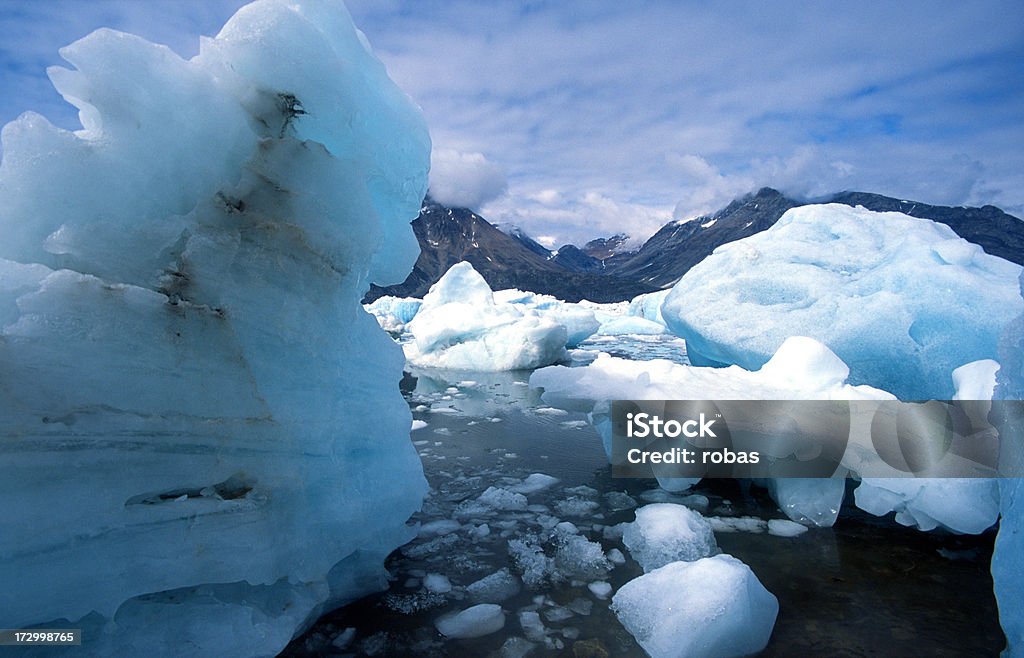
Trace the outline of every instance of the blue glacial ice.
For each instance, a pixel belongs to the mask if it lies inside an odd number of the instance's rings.
[[[734,557],[724,554],[692,561],[672,562],[627,582],[614,594],[612,607],[621,623],[652,658],[694,656],[739,657],[757,653],[767,645],[779,610],[778,599],[768,592],[748,566]]]
[[[621,335],[659,335],[667,332],[666,327],[660,323],[640,317],[627,315],[611,319],[601,324],[597,332],[598,335],[616,336]]]
[[[655,292],[640,295],[632,299],[629,303],[626,315],[638,317],[665,325],[664,319],[662,315],[661,308],[671,289],[666,289]]]
[[[422,304],[422,300],[415,298],[408,298],[389,296],[384,296],[365,306],[367,312],[373,315],[382,328],[392,334],[399,334],[403,332],[406,326],[415,316]]]
[[[1024,308],[1016,283],[1021,267],[983,252],[981,248],[958,237],[945,225],[896,213],[881,213],[834,204],[805,206],[789,210],[770,230],[720,247],[681,279],[660,309],[669,328],[687,341],[688,356],[695,365],[737,364],[751,371],[763,366],[789,336],[806,335],[823,342],[850,367],[850,383],[879,387],[905,399],[949,399],[953,393],[950,372],[965,363],[996,358],[996,342],[1003,327]]]
[[[1001,625],[1008,640],[1005,658],[1019,658],[1024,655],[1024,478],[1008,478],[1000,481],[1000,505],[1001,519],[991,566]],[[1002,365],[998,373],[994,398],[1001,400],[1024,400],[1024,313],[1008,325],[1000,341],[1000,358]],[[1000,456],[1001,468],[1011,472],[1024,472],[1024,456],[1019,449],[1019,438],[1024,432],[1024,420],[1018,417],[1012,421],[1010,430],[1018,437],[1017,451],[1004,451]],[[1024,273],[1020,280],[1020,293],[1024,296]]]
[[[409,223],[416,215],[427,184],[430,141],[421,113],[388,77],[340,2],[264,0],[241,9],[190,61],[135,36],[101,29],[61,51],[73,68],[49,70],[56,89],[79,110],[83,129],[70,133],[29,112],[5,127],[0,168],[0,414],[4,459],[0,461],[0,507],[6,512],[0,547],[0,627],[14,628],[51,622],[85,628],[94,655],[273,655],[323,610],[385,587],[384,557],[416,533],[406,522],[427,492],[421,465],[409,439],[410,413],[396,385],[403,368],[402,352],[358,304],[371,281],[385,285],[404,279],[419,251]]]
[[[566,359],[567,330],[565,326],[548,317],[523,305],[498,301],[482,276],[466,261],[452,266],[428,292],[418,312],[406,328],[414,338],[403,347],[408,361],[419,366],[447,369],[485,371],[519,370],[537,368]]]

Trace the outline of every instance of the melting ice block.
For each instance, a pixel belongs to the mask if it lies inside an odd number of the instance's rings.
[[[723,554],[690,562],[673,562],[626,583],[613,597],[612,608],[623,625],[652,658],[705,657],[728,657],[755,654],[766,646],[772,632],[779,608],[777,598],[766,590],[747,565],[731,556]]]
[[[241,10],[191,61],[134,36],[100,30],[61,51],[74,68],[49,71],[57,90],[80,110],[83,130],[70,133],[29,112],[4,128],[0,179],[0,440],[0,508],[6,513],[0,544],[0,627],[15,628],[54,622],[85,628],[86,650],[97,655],[273,655],[321,611],[386,586],[383,559],[416,532],[406,521],[419,507],[427,486],[409,436],[411,416],[396,385],[404,366],[401,352],[358,303],[370,283],[402,281],[418,255],[410,225],[426,188],[430,141],[420,112],[389,79],[340,3],[264,0]]]
[[[466,261],[455,265],[430,289],[415,317],[406,327],[415,339],[405,346],[406,358],[416,365],[439,368],[490,371],[529,369],[552,364],[566,357],[567,330],[564,326],[538,313],[514,304],[496,302],[485,280]]]
[[[647,505],[637,510],[635,521],[626,525],[623,535],[623,541],[632,556],[647,573],[671,562],[696,560],[715,554],[718,550],[711,525],[701,514],[684,506],[670,503],[656,503]]]
[[[879,213],[837,204],[805,206],[789,210],[773,227],[761,233],[722,246],[686,274],[667,297],[661,309],[667,326],[686,341],[691,362],[702,365],[736,364],[752,371],[764,365],[789,336],[808,335],[824,343],[850,367],[850,382],[882,388],[905,400],[950,398],[953,392],[948,373],[966,362],[996,357],[996,342],[1003,327],[1024,308],[1015,284],[1021,266],[984,253],[981,248],[958,237],[945,225],[892,212]]]

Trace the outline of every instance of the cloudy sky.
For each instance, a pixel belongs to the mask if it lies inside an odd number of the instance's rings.
[[[644,239],[666,222],[714,211],[737,196],[768,185],[805,198],[851,188],[939,204],[997,205],[1021,217],[1024,213],[1024,2],[743,2],[617,1],[349,0],[348,7],[397,82],[423,107],[435,144],[431,189],[441,201],[472,207],[494,222],[518,225],[550,246],[623,231]],[[199,34],[212,35],[244,0],[0,0],[0,123],[31,108],[64,127],[76,127],[76,114],[51,89],[44,68],[61,63],[57,48],[103,25],[125,30],[168,45],[186,58],[197,52]]]

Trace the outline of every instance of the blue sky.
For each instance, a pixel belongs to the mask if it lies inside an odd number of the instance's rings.
[[[1024,208],[1024,2],[628,2],[522,2],[350,0],[349,9],[396,81],[423,107],[435,145],[432,190],[446,201],[473,206],[494,222],[518,224],[550,246],[623,231],[644,239],[665,222],[714,211],[735,197],[767,184],[806,198],[851,188],[941,204],[997,205],[1021,217]],[[125,30],[168,45],[187,58],[198,50],[198,35],[213,35],[243,0],[0,0],[0,122],[6,123],[25,110],[39,111],[60,126],[74,128],[77,116],[50,87],[44,68],[62,63],[57,49],[101,26]]]

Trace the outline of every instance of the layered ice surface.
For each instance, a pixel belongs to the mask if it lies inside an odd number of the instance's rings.
[[[0,177],[0,444],[0,506],[6,514],[0,541],[0,627],[56,624],[83,628],[91,654],[273,655],[322,610],[384,587],[383,558],[415,534],[405,522],[419,507],[427,486],[409,438],[411,415],[396,386],[403,364],[401,351],[358,304],[370,284],[403,280],[418,252],[410,226],[426,187],[430,141],[420,112],[391,81],[340,3],[263,0],[240,10],[190,61],[134,36],[101,29],[61,51],[73,68],[49,70],[56,89],[79,109],[83,130],[68,133],[29,112],[4,128]]]
[[[613,608],[622,624],[652,658],[695,656],[738,657],[757,653],[766,646],[771,635],[779,609],[777,598],[766,590],[747,565],[730,555],[719,555],[689,562],[677,560],[624,584],[613,597]]]
[[[531,369],[558,362],[568,357],[565,350],[568,334],[565,326],[523,305],[497,301],[483,277],[466,261],[453,266],[432,286],[419,310],[406,327],[414,339],[404,345],[406,357],[412,364],[434,368],[491,371]]]
[[[891,392],[903,400],[948,399],[954,394],[949,374],[964,363],[996,358],[996,342],[1003,327],[1024,308],[1015,284],[1021,268],[959,238],[945,225],[892,212],[880,213],[835,204],[802,206],[790,210],[768,231],[722,246],[685,275],[668,296],[660,310],[669,329],[686,340],[690,361],[699,365],[735,364],[753,371],[767,362],[789,336],[810,336],[825,344],[850,367],[850,383],[871,385]]]

